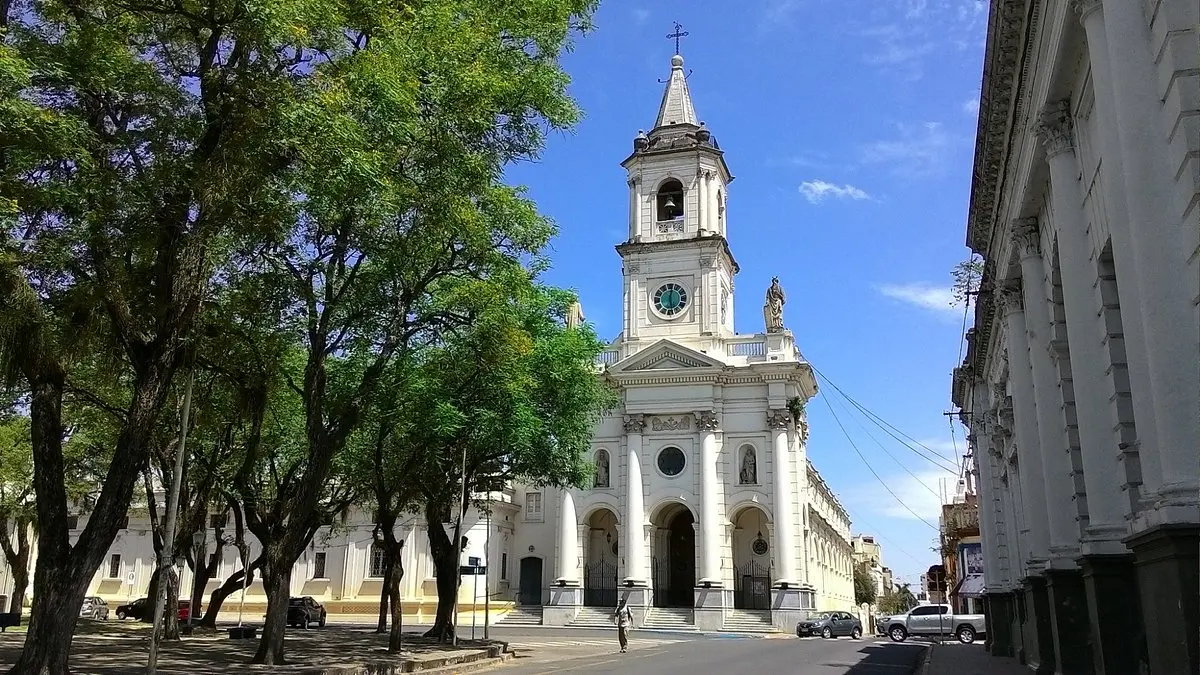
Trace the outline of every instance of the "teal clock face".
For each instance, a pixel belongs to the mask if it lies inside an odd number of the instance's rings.
[[[669,318],[679,315],[687,307],[688,297],[686,289],[675,283],[668,283],[659,287],[653,294],[653,301],[655,309],[664,316]]]

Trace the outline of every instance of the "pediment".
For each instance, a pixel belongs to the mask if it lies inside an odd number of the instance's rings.
[[[649,347],[614,365],[609,372],[614,374],[638,371],[661,371],[691,369],[724,368],[725,364],[721,361],[703,353],[667,340],[662,340],[653,344]]]

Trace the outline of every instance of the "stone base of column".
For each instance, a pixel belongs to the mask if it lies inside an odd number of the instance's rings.
[[[1088,555],[1080,558],[1088,609],[1088,616],[1094,672],[1101,675],[1114,675],[1144,672],[1140,665],[1145,659],[1145,625],[1141,618],[1137,579],[1133,555]]]
[[[773,625],[790,633],[795,631],[796,625],[805,618],[815,605],[815,589],[806,585],[792,584],[779,584],[770,591],[770,602],[772,621]],[[864,625],[863,629],[865,633],[869,634],[873,632],[873,627]]]
[[[1197,640],[1200,629],[1200,534],[1200,526],[1193,524],[1166,524],[1137,534],[1127,539],[1126,543],[1134,553],[1140,600],[1146,633],[1149,670],[1153,673],[1200,673],[1200,645]]]
[[[1065,569],[1049,568],[1045,571],[1050,609],[1054,651],[1058,675],[1091,675],[1094,671],[1088,617],[1088,605],[1082,570],[1076,569]],[[1127,618],[1128,614],[1113,614]]]
[[[718,631],[722,629],[724,622],[724,612],[726,605],[726,590],[718,583],[709,582],[707,587],[697,585],[694,589],[694,624],[697,629],[703,631]]]
[[[543,625],[552,626],[565,626],[571,623],[576,617],[583,600],[583,589],[578,582],[557,582],[549,588],[550,601],[543,609]]]
[[[1013,657],[1016,652],[1013,640],[1013,625],[1016,618],[1015,596],[1011,593],[989,593],[986,598],[987,630],[987,650],[994,656]]]
[[[1048,675],[1054,673],[1056,667],[1049,597],[1046,578],[1039,575],[1025,578],[1022,582],[1025,612],[1022,618],[1022,640],[1024,647],[1024,663],[1038,675]]]

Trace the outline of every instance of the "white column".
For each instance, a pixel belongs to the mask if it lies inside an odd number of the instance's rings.
[[[789,469],[791,464],[788,443],[788,426],[791,420],[791,414],[785,410],[772,410],[767,412],[767,422],[772,434],[772,464],[774,475],[774,543],[776,554],[776,582],[781,583],[796,584],[795,563],[794,529],[792,514],[792,477]]]
[[[1075,396],[1089,520],[1082,547],[1084,553],[1121,553],[1126,549],[1120,542],[1127,530],[1119,498],[1122,482],[1118,476],[1120,451],[1116,446],[1104,372],[1107,359],[1103,351],[1098,315],[1099,307],[1093,288],[1098,276],[1098,270],[1089,263],[1090,239],[1084,222],[1072,123],[1069,111],[1062,102],[1046,106],[1037,129],[1045,147],[1051,175],[1051,199],[1057,238],[1073,385]]]
[[[579,583],[578,565],[579,561],[578,528],[576,509],[571,490],[562,490],[562,501],[559,516],[559,541],[557,567],[558,573],[557,580],[575,584]]]
[[[1048,557],[1049,533],[1045,515],[1047,511],[1046,497],[1038,430],[1038,423],[1026,328],[1026,318],[1018,294],[1009,289],[1004,289],[996,295],[998,311],[1005,319],[1014,430],[1019,454],[1022,508],[1027,517],[1026,524],[1029,531],[1025,561],[1031,569],[1040,567]],[[998,424],[1004,423],[1002,412],[1006,407],[1006,397],[1001,385],[997,385],[993,398]]]
[[[717,467],[719,449],[716,435],[719,424],[716,412],[707,411],[697,413],[701,452],[701,493],[700,514],[701,556],[700,583],[721,584],[721,542],[720,538],[721,526],[719,511],[719,489]]]
[[[698,169],[696,174],[697,194],[697,218],[696,218],[698,234],[704,235],[709,228],[708,219],[708,183],[703,171]]]
[[[995,496],[991,472],[992,455],[976,442],[976,438],[973,434],[968,439],[977,467],[975,473],[978,485],[980,531],[985,562],[985,579],[989,587],[999,588],[1001,565],[999,551],[999,541],[996,530],[994,503]]]
[[[640,213],[637,184],[639,180],[635,177],[628,180],[629,192],[629,237],[630,241],[635,241],[639,232],[639,211]]]
[[[708,230],[714,234],[723,234],[720,230],[720,225],[717,192],[714,185],[714,176],[712,172],[706,170],[705,175],[705,180],[707,184],[706,194],[708,201],[707,209],[709,221]]]
[[[1072,567],[1079,552],[1080,530],[1075,518],[1078,511],[1073,501],[1075,495],[1061,392],[1050,350],[1051,336],[1051,321],[1046,290],[1045,267],[1040,252],[1040,232],[1037,219],[1018,219],[1013,224],[1014,250],[1020,258],[1022,294],[1029,356],[1032,372],[1037,427],[1049,528],[1049,557],[1060,567]]]
[[[1158,455],[1157,418],[1148,355],[1144,346],[1148,344],[1137,261],[1135,253],[1134,228],[1129,216],[1124,164],[1120,136],[1114,105],[1113,86],[1101,0],[1075,0],[1075,8],[1079,12],[1086,35],[1095,103],[1092,115],[1097,121],[1098,132],[1095,139],[1103,159],[1101,177],[1114,262],[1119,273],[1118,290],[1121,302],[1120,311],[1131,397],[1134,415],[1138,461],[1143,481],[1149,480],[1152,488],[1158,485],[1161,474]]]
[[[646,570],[645,519],[643,485],[643,478],[640,460],[642,449],[642,435],[645,425],[644,415],[637,414],[626,416],[625,423],[627,454],[626,507],[626,519],[624,530],[626,537],[624,549],[625,553],[626,579],[639,584],[645,584],[647,580]]]
[[[1169,163],[1158,85],[1160,81],[1144,11],[1144,2],[1106,1],[1101,15],[1106,35],[1122,37],[1107,41],[1116,132],[1119,137],[1129,222],[1138,235],[1130,237],[1140,296],[1131,300],[1141,306],[1145,343],[1155,414],[1157,446],[1143,455],[1144,486],[1162,506],[1182,506],[1177,515],[1190,521],[1197,520],[1197,490],[1200,474],[1200,453],[1196,453],[1196,429],[1200,427],[1200,361],[1196,356],[1196,346],[1200,338],[1186,284],[1182,283],[1191,251],[1185,249],[1183,227],[1194,227],[1194,223],[1183,223],[1172,213],[1174,177]]]

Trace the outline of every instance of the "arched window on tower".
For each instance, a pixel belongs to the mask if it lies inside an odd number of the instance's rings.
[[[683,217],[684,213],[683,202],[684,193],[682,184],[677,179],[669,179],[659,186],[656,203],[656,220],[661,222],[674,220]]]

